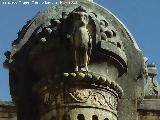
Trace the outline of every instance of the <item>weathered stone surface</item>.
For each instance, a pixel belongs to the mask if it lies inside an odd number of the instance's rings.
[[[138,118],[138,120],[160,120],[160,118],[159,114],[151,114],[154,112],[149,113],[151,112],[148,112],[148,115],[140,115]]]
[[[45,10],[41,12],[29,22],[25,26],[19,34],[19,38],[14,42],[10,57],[7,61],[8,63],[10,74],[10,88],[13,100],[18,106],[18,116],[19,120],[23,120],[42,119],[46,120],[50,119],[53,114],[59,119],[64,115],[71,115],[71,117],[75,118],[87,113],[91,115],[101,117],[109,117],[108,119],[116,120],[119,115],[119,120],[136,120],[137,116],[137,104],[143,99],[143,76],[144,64],[142,55],[130,33],[120,21],[108,11],[96,4],[86,1],[78,1],[78,4],[73,5],[69,4],[63,4],[54,6],[50,6]],[[77,103],[78,101],[71,102],[68,95],[63,91],[73,89],[80,90],[82,91],[73,95],[79,100],[86,99],[91,92],[94,93],[87,103]],[[100,106],[108,101],[107,105],[114,106],[114,112],[106,107],[102,109]],[[78,41],[78,49],[75,49],[75,40]],[[97,101],[99,105],[95,107],[94,102],[90,102],[93,100]],[[83,55],[77,57],[77,51],[83,53]],[[117,103],[120,98],[118,110],[118,116],[117,113]],[[69,105],[69,101],[74,106],[73,110]],[[78,60],[84,64],[75,64]],[[92,91],[90,92],[83,92],[89,89]],[[82,29],[79,25],[79,21],[82,25]],[[103,93],[107,94],[105,99]],[[47,111],[44,115],[43,111]],[[82,40],[77,38],[82,37]],[[91,111],[91,114],[88,111]],[[78,67],[79,68],[74,71]]]
[[[17,112],[16,109],[15,105],[11,102],[0,102],[0,120],[17,120],[17,118],[16,115],[17,117],[16,112]]]
[[[144,99],[138,108],[138,111],[139,115],[138,120],[159,120],[160,118],[160,99]]]
[[[138,110],[150,111],[154,110],[152,111],[156,110],[154,111],[160,111],[160,99],[144,99],[138,108]]]

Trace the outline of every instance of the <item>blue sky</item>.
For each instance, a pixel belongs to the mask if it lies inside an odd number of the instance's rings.
[[[136,40],[140,48],[143,52],[144,55],[149,58],[149,62],[154,62],[157,66],[160,71],[160,36],[159,38],[160,32],[160,12],[159,14],[160,9],[159,4],[160,6],[160,0],[96,0],[96,2],[106,8],[119,18],[127,27],[130,31]],[[40,3],[37,5],[32,3],[33,4],[27,5],[22,5],[22,2],[17,5],[4,5],[1,0],[0,1],[0,100],[10,100],[9,90],[8,83],[8,71],[4,69],[3,70],[3,65],[2,65],[5,58],[3,54],[4,52],[11,49],[11,42],[15,39],[17,38],[17,33],[22,27],[26,22],[26,21],[31,19],[38,11],[47,7],[47,5],[42,5],[40,4],[46,0],[36,0]],[[17,2],[20,0],[7,0],[5,1],[13,2]],[[53,4],[57,1],[55,0],[49,0],[47,1],[52,1]],[[158,78],[160,81],[160,77],[158,74]],[[29,1],[31,2],[31,0],[27,0]]]

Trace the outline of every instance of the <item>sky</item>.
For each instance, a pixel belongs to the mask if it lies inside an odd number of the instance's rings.
[[[160,6],[160,0],[95,0],[95,2],[96,2],[104,7],[110,11],[120,19],[126,26],[132,34],[141,50],[142,50],[144,56],[148,58],[150,63],[154,62],[157,66],[158,70],[160,70],[160,36],[159,38],[160,32],[160,12],[159,14],[160,9],[159,4]],[[3,69],[3,63],[5,59],[4,52],[11,49],[11,42],[17,38],[17,33],[27,21],[33,18],[36,14],[39,11],[46,8],[48,6],[46,3],[47,2],[55,3],[59,0],[46,0],[46,2],[42,0],[32,1],[34,0],[27,0],[19,2],[19,0],[4,0],[8,3],[3,4],[3,0],[0,0],[0,100],[5,101],[11,100],[9,91],[8,78],[8,71],[5,69]],[[30,2],[30,4],[28,5],[21,4],[25,2]],[[17,2],[18,4],[17,5],[13,4],[8,4],[12,2]],[[156,79],[160,80],[160,75],[158,75]],[[43,1],[45,4],[42,5]]]

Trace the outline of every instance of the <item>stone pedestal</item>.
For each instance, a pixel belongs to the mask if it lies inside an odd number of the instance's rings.
[[[40,82],[36,85],[34,87],[34,92],[38,97],[40,101],[40,120],[49,120],[53,119],[64,120],[76,120],[76,119],[80,120],[91,119],[95,120],[102,119],[108,120],[112,119],[113,120],[117,120],[118,115],[117,114],[117,106],[118,98],[122,97],[123,92],[121,87],[113,81],[104,77],[96,76],[95,74],[91,73],[82,73],[76,72],[78,73],[65,73],[61,76],[56,75],[56,78],[49,79],[51,80],[47,82]],[[61,80],[58,82],[54,82],[58,80]]]

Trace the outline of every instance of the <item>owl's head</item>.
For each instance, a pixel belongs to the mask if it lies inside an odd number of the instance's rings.
[[[86,12],[75,12],[73,13],[73,17],[74,25],[77,27],[86,26],[87,25],[89,20],[88,15]]]

